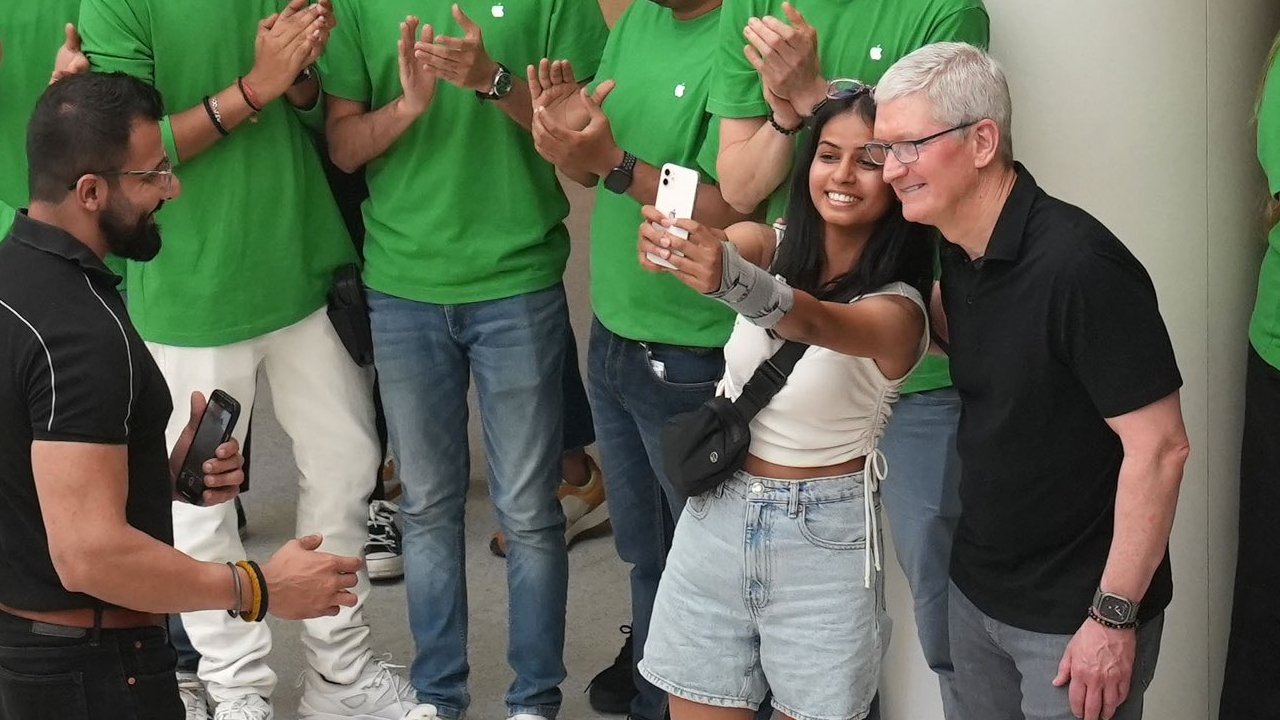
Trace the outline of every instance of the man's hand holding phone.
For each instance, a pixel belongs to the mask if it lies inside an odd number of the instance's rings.
[[[177,440],[170,458],[171,477],[175,484],[175,499],[202,505],[213,505],[229,501],[238,495],[244,479],[243,467],[244,461],[236,438],[230,438],[215,445],[203,442],[195,443],[197,432],[204,420],[209,403],[201,392],[192,392],[190,400],[190,420]],[[189,473],[195,471],[203,479],[204,490],[196,494],[182,492],[184,467]],[[207,457],[187,457],[193,453]]]

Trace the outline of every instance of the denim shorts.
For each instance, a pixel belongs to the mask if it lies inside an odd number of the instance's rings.
[[[891,624],[885,612],[882,574],[876,572],[868,588],[864,580],[868,538],[862,473],[803,481],[787,481],[757,477],[741,471],[718,489],[689,499],[678,524],[658,593],[640,671],[646,679],[676,697],[713,706],[757,709],[771,688],[774,708],[798,720],[860,720],[866,717],[879,682],[882,652],[886,648]],[[880,513],[878,498],[871,512]]]

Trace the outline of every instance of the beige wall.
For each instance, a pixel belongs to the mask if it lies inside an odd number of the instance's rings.
[[[993,53],[1006,65],[1013,95],[1015,150],[1047,190],[1096,214],[1139,256],[1153,276],[1186,383],[1182,400],[1194,451],[1189,462],[1173,540],[1175,600],[1170,609],[1157,678],[1147,696],[1147,717],[1174,720],[1215,718],[1225,646],[1234,559],[1238,454],[1246,326],[1262,244],[1258,209],[1265,192],[1253,155],[1251,105],[1258,72],[1272,35],[1280,26],[1280,5],[1271,0],[1077,0],[1070,3],[985,0],[992,17]],[[908,594],[895,560],[889,559],[889,603],[896,622],[884,690],[885,720],[941,719],[936,688],[916,648]],[[585,293],[587,195],[573,191],[575,250],[569,280],[575,323],[582,332],[590,315]],[[611,23],[628,0],[600,0]]]

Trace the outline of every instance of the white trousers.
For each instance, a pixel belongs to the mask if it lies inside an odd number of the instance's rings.
[[[270,383],[274,414],[292,441],[299,474],[296,535],[323,534],[322,551],[351,556],[361,555],[367,534],[367,504],[380,460],[375,428],[371,373],[352,362],[322,308],[298,323],[254,339],[222,347],[192,348],[147,343],[172,391],[174,411],[166,432],[170,449],[189,420],[190,393],[197,390],[207,395],[221,388],[242,403],[241,416],[234,433],[243,446],[260,370]],[[266,623],[246,623],[221,611],[183,613],[183,622],[194,647],[202,654],[198,672],[216,703],[250,694],[271,696],[278,678],[266,663],[272,637]],[[367,576],[361,571],[355,608],[346,608],[337,616],[304,621],[302,637],[308,664],[332,682],[348,684],[358,677],[371,655],[362,607],[370,589]],[[233,502],[205,508],[175,502],[173,508],[175,547],[199,560],[227,562],[247,557],[239,537]],[[253,486],[262,480],[253,477],[246,500],[252,507]]]

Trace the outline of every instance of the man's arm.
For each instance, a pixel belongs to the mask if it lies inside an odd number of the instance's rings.
[[[1121,439],[1124,452],[1115,506],[1115,523],[1112,543],[1099,589],[1139,602],[1145,596],[1154,573],[1167,550],[1189,446],[1177,391],[1149,405],[1106,421]],[[1137,637],[1133,629],[1111,629],[1087,618],[1068,646],[1053,682],[1057,687],[1069,684],[1069,700],[1074,714],[1087,720],[1111,717],[1129,695]]]
[[[53,564],[64,587],[125,608],[157,614],[217,609],[249,610],[253,599],[248,573],[239,568],[240,582],[236,584],[226,563],[199,562],[129,525],[125,513],[129,489],[127,445],[35,440],[32,444],[32,468]],[[343,606],[354,606],[356,599],[349,590],[356,585],[361,560],[316,551],[323,539],[315,535],[290,541],[262,566],[271,614],[284,619],[300,619],[337,614]],[[228,458],[226,444],[219,450],[220,459],[210,460],[205,483],[231,496],[242,480],[238,451]],[[186,446],[194,434],[194,426],[189,426],[184,436]],[[174,453],[186,452],[183,441]]]
[[[1120,438],[1124,449],[1115,508],[1115,527],[1112,544],[1100,585],[1101,589],[1136,601],[1144,597],[1151,579],[1166,551],[1173,523],[1184,466],[1190,449],[1180,407],[1180,395],[1176,392],[1150,405],[1106,421]]]
[[[403,94],[379,109],[370,111],[367,104],[329,94],[326,98],[327,107],[326,132],[330,157],[334,164],[345,172],[353,172],[384,153],[428,110],[434,98],[438,81],[436,74],[414,55],[414,40],[431,44],[434,29],[429,25],[423,26],[418,36],[419,19],[410,16],[401,24],[398,51],[399,73]]]
[[[786,181],[793,161],[795,142],[794,137],[781,133],[762,117],[750,118],[722,118],[720,145],[716,166],[724,199],[739,213],[750,214]],[[779,117],[775,112],[775,121],[786,128],[798,127],[802,119],[795,115]]]
[[[35,441],[32,445],[32,467],[54,567],[67,591],[84,593],[112,604],[144,612],[166,613],[213,609],[248,609],[246,598],[235,598],[233,579],[226,564],[199,562],[130,526],[124,514],[128,495],[127,446],[70,442]],[[249,578],[242,576],[242,587],[249,588]]]
[[[795,147],[795,138],[779,131],[776,126],[797,131],[825,96],[827,89],[819,61],[817,32],[791,4],[784,2],[782,6],[787,21],[772,16],[748,18],[741,31],[749,43],[741,51],[758,76],[757,80],[774,123],[763,117],[724,118],[722,122],[720,151],[717,162],[717,170],[727,199],[739,212],[749,213],[785,182],[791,170]]]
[[[257,112],[250,104],[262,108],[289,92],[294,80],[305,66],[313,62],[323,49],[332,28],[331,13],[328,2],[307,6],[307,0],[293,0],[282,12],[264,19],[257,29],[254,66],[243,81],[246,90],[242,91],[240,82],[234,80],[210,95],[212,106],[215,102],[222,129],[229,133]],[[81,29],[85,50],[95,70],[128,72],[150,83],[155,83],[153,50],[148,35],[151,29],[142,27],[136,15],[117,0],[86,0],[81,9]],[[211,147],[224,136],[201,103],[167,117],[167,126],[172,142],[172,161],[178,163],[190,160]],[[292,90],[296,101],[305,101],[309,90],[304,86]]]

